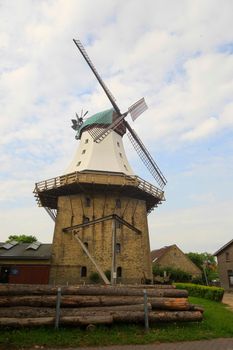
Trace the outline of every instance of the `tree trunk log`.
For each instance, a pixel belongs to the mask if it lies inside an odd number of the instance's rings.
[[[129,305],[139,304],[143,304],[144,301],[143,296],[96,296],[71,295],[67,296],[61,296],[61,307],[87,307],[106,306]],[[0,296],[0,307],[19,306],[49,307],[55,307],[56,303],[56,296],[50,295],[49,296],[45,295],[41,296],[34,295],[32,296]],[[184,298],[164,298],[148,297],[148,301],[152,306],[153,309],[162,309],[185,310],[189,310],[189,305],[188,300]]]
[[[22,307],[19,306],[15,307],[4,307],[0,308],[0,317],[11,317],[15,318],[20,317],[24,318],[43,317],[54,317],[56,312],[55,308],[35,307]],[[81,314],[105,313],[109,313],[117,311],[125,312],[130,311],[144,311],[144,304],[137,304],[135,305],[109,306],[105,307],[97,307],[75,308],[61,308],[60,311],[61,316],[77,316]],[[151,304],[147,304],[149,312],[152,309]]]
[[[110,324],[115,321],[116,322],[125,322],[144,323],[144,312],[140,311],[130,312],[131,311],[126,312],[120,311],[112,314],[102,315],[91,315],[69,316],[64,316],[60,317],[60,325],[77,325],[79,326],[93,324]],[[149,313],[149,323],[158,322],[170,322],[187,321],[194,322],[202,320],[202,313],[199,311],[178,311],[174,312],[168,311],[153,311]],[[27,318],[4,318],[0,317],[0,326],[29,327],[34,326],[49,325],[53,325],[55,321],[54,317]]]
[[[136,288],[124,286],[120,287],[120,286],[115,287],[109,286],[90,286],[61,286],[61,291],[62,295],[92,295],[96,296],[100,295],[125,296],[139,296],[143,295],[143,290],[140,288]],[[3,284],[0,287],[0,295],[39,295],[57,295],[57,288],[50,285],[23,285],[11,284],[7,285]],[[148,288],[147,291],[148,296],[155,297],[187,297],[189,293],[185,290],[180,290],[173,288]]]

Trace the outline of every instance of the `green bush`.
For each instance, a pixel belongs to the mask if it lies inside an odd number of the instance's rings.
[[[96,272],[92,272],[89,277],[90,281],[93,283],[99,283],[100,281],[100,277],[98,273]]]
[[[223,297],[224,291],[224,289],[223,288],[215,287],[211,287],[189,283],[175,283],[176,287],[179,289],[184,289],[188,291],[190,297],[191,296],[198,297],[216,301],[221,301]]]
[[[111,271],[109,270],[107,270],[104,272],[106,277],[107,277],[110,282],[111,278]]]
[[[164,272],[166,271],[166,275],[169,276],[169,280],[175,282],[190,282],[192,278],[191,274],[188,273],[180,269],[168,267],[159,267],[158,265],[154,265],[153,268],[153,272],[154,276],[159,276],[163,277],[164,276]]]

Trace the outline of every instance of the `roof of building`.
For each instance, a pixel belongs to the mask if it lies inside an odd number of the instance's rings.
[[[112,123],[113,121],[113,108],[107,110],[100,112],[99,112],[93,115],[84,121],[80,128],[78,129],[76,138],[79,138],[83,129],[88,126],[95,124],[100,125],[108,125]]]
[[[212,255],[218,256],[216,255],[218,255],[226,249],[229,248],[230,245],[233,244],[233,238],[232,240],[228,242],[228,243],[223,246]]]
[[[51,253],[51,248],[52,244],[43,244],[39,242],[29,243],[23,243],[11,242],[9,243],[0,243],[0,260],[8,260],[12,259],[27,260],[46,260],[50,259]]]
[[[151,258],[153,262],[162,257],[170,248],[175,246],[175,243],[174,245],[166,246],[162,248],[155,250],[151,251]]]

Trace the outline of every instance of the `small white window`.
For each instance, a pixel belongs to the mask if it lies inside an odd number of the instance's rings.
[[[85,144],[86,144],[90,141],[88,139],[85,139]]]
[[[78,167],[81,163],[81,162],[80,160],[77,164]]]
[[[120,147],[120,143],[118,142],[117,141],[117,146]]]
[[[119,153],[120,157],[123,158],[122,153]]]
[[[124,163],[124,168],[125,168],[127,172],[128,170],[128,169],[126,165]]]
[[[85,148],[82,152],[82,154],[85,154],[86,152]]]

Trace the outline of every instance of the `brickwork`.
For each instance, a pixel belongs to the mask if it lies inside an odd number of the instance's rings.
[[[180,269],[191,274],[194,277],[201,277],[202,273],[200,269],[175,245],[174,245],[170,247],[166,251],[155,263],[162,267],[170,267]]]
[[[94,220],[109,215],[116,214],[143,232],[141,234],[137,234],[127,227],[122,225],[116,229],[116,241],[120,250],[116,256],[116,266],[122,268],[122,277],[118,277],[118,283],[140,283],[142,278],[152,279],[152,276],[146,207],[145,201],[129,197],[125,197],[121,191],[112,193],[108,191],[105,193],[84,193],[68,196],[61,196],[58,200],[58,210],[54,233],[51,264],[50,283],[67,283],[72,284],[85,282],[89,283],[89,277],[92,272],[96,271],[94,266],[83,251],[79,243],[74,237],[71,232],[63,233],[63,228],[83,223],[83,220]],[[81,239],[88,247],[89,251],[103,271],[111,270],[112,252],[112,221],[110,220],[79,229],[78,234]],[[81,267],[87,267],[87,277],[81,277]]]
[[[223,250],[217,255],[218,264],[218,268],[220,279],[221,285],[224,289],[229,290],[233,290],[233,248],[233,243],[232,243]],[[228,276],[231,274],[232,276],[232,277]]]

